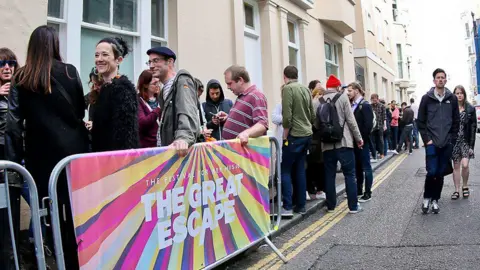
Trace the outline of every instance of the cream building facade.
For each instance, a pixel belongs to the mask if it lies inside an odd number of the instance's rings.
[[[409,8],[410,1],[406,0],[393,0],[392,4],[393,24],[393,41],[396,51],[395,58],[396,68],[395,89],[396,99],[399,100],[408,102],[411,97],[416,98],[416,76],[418,68],[418,62],[421,61],[414,53],[413,44],[412,40],[410,36],[411,28],[410,30],[411,22]]]
[[[394,92],[395,74],[395,57],[396,49],[392,40],[392,28],[393,20],[391,0],[363,0],[356,3],[355,10],[357,30],[353,35],[354,47],[354,53],[356,68],[356,79],[366,88],[366,95],[369,100],[371,93],[376,93],[382,98],[389,102],[394,99],[398,99]]]
[[[270,111],[280,100],[280,88],[283,82],[282,68],[290,64],[296,65],[300,72],[300,81],[305,84],[314,79],[321,80],[324,85],[329,74],[336,74],[345,84],[355,80],[353,39],[352,34],[356,31],[355,10],[359,0],[272,0],[268,1],[242,0],[91,0],[0,0],[0,9],[12,11],[2,17],[4,28],[0,28],[0,35],[9,37],[2,45],[14,49],[23,64],[29,34],[38,26],[47,23],[59,31],[62,58],[67,62],[73,64],[79,69],[86,90],[88,74],[94,65],[94,52],[96,44],[101,38],[109,36],[122,36],[132,47],[132,52],[121,65],[120,72],[127,75],[134,83],[142,71],[147,68],[147,51],[151,46],[167,45],[177,53],[177,68],[186,69],[205,83],[210,79],[215,78],[223,82],[223,71],[232,64],[245,65],[250,72],[253,82],[259,86],[267,97]],[[234,98],[230,91],[226,90],[227,97]]]

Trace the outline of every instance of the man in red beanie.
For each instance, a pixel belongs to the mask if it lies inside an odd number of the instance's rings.
[[[324,96],[320,99],[321,104],[317,110],[317,127],[320,133],[326,135],[321,137],[325,168],[325,189],[327,204],[327,212],[333,212],[337,204],[335,178],[337,161],[340,161],[345,180],[346,190],[350,212],[353,214],[358,213],[361,209],[358,204],[357,189],[355,178],[355,167],[354,146],[355,142],[360,149],[363,145],[363,140],[355,119],[349,100],[346,93],[341,93],[341,89],[342,85],[339,79],[332,75],[328,79],[326,86],[327,90]],[[327,136],[329,133],[333,136]]]

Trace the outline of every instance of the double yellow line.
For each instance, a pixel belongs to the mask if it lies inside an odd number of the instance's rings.
[[[339,205],[333,213],[328,213],[284,244],[280,250],[280,252],[286,256],[287,260],[290,260],[295,257],[309,246],[345,217],[349,212],[347,199]],[[380,174],[375,177],[372,190],[374,190],[391,175],[398,166],[404,161],[408,154],[404,154],[397,157],[396,160],[383,170]],[[247,269],[279,269],[284,263],[277,257],[275,253],[273,253],[259,261],[254,265]]]

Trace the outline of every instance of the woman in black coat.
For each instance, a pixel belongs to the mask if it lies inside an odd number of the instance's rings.
[[[6,127],[6,159],[19,163],[24,159],[26,168],[32,175],[36,183],[40,200],[48,195],[48,183],[51,172],[56,164],[65,157],[75,154],[88,152],[88,134],[83,121],[85,111],[84,106],[83,91],[77,70],[74,66],[62,62],[59,52],[59,40],[55,29],[48,26],[41,26],[33,31],[28,46],[26,64],[19,70],[14,78],[9,96],[9,108]],[[66,216],[60,218],[62,230],[63,244],[68,269],[78,269],[78,262],[75,236],[73,232],[73,224],[68,192],[67,182],[64,175],[59,180],[58,185],[59,205],[66,210]],[[47,243],[52,244],[51,240],[50,231],[47,231]]]
[[[95,111],[93,115],[92,132],[92,150],[95,152],[121,150],[136,148],[140,147],[139,138],[138,119],[137,115],[138,111],[138,103],[136,89],[126,76],[118,74],[119,70],[119,66],[130,50],[126,42],[119,37],[102,39],[97,45],[95,55],[95,61],[96,71],[103,84],[100,89],[98,97],[95,103]]]

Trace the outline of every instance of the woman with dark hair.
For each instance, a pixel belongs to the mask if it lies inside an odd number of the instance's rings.
[[[91,130],[92,126],[93,119],[93,115],[95,110],[96,99],[97,100],[102,83],[99,76],[95,72],[95,66],[91,71],[89,75],[89,80],[88,85],[90,89],[89,93],[88,93],[84,96],[85,100],[85,104],[87,112],[88,121],[86,122],[86,126],[88,130]]]
[[[307,176],[307,189],[310,199],[325,199],[324,186],[324,175],[325,171],[324,166],[323,156],[320,139],[318,137],[318,132],[314,123],[313,127],[313,133],[311,145],[309,150],[309,154],[307,157],[307,168],[306,172]],[[320,98],[324,95],[326,90],[321,84],[320,80],[314,80],[309,83],[309,88],[312,93],[312,101],[314,109],[315,115],[320,103]]]
[[[136,90],[134,86],[125,75],[119,75],[120,65],[129,52],[128,44],[122,39],[117,37],[101,39],[96,46],[95,59],[96,72],[103,83],[99,91],[97,99],[93,100],[95,103],[95,111],[93,115],[94,122],[92,128],[92,150],[95,152],[121,150],[136,148],[140,146],[139,140],[138,119],[138,100]]]
[[[5,160],[5,137],[6,119],[8,108],[8,95],[10,91],[11,81],[15,73],[19,68],[16,56],[9,48],[0,48],[0,160]],[[14,263],[11,259],[11,254],[12,250],[11,243],[8,208],[0,209],[0,269],[14,269]],[[15,239],[18,239],[18,235],[20,226],[20,201],[21,187],[19,184],[9,182],[10,202]],[[0,177],[0,183],[4,182],[3,173]]]
[[[144,70],[141,74],[138,80],[137,87],[139,92],[138,101],[138,113],[139,129],[140,143],[142,148],[157,147],[157,141],[158,121],[161,111],[157,97],[160,89],[159,84],[159,78],[153,78],[152,72],[149,70]]]
[[[460,118],[460,125],[457,140],[453,148],[453,152],[452,157],[454,164],[453,178],[455,187],[455,191],[450,198],[453,200],[457,200],[460,196],[460,179],[463,178],[462,196],[467,199],[470,195],[470,192],[468,187],[469,171],[469,160],[474,158],[475,141],[476,137],[477,123],[476,109],[466,100],[466,92],[463,86],[460,85],[454,88],[454,93],[456,96],[459,104]]]
[[[19,163],[24,159],[26,168],[32,175],[37,185],[39,199],[48,196],[48,183],[51,172],[56,164],[65,157],[75,154],[88,152],[88,134],[83,121],[85,110],[82,85],[77,71],[74,66],[63,63],[59,51],[59,43],[58,36],[54,28],[47,26],[40,26],[33,31],[29,41],[25,66],[18,70],[13,80],[8,100],[9,112],[7,116],[6,133],[6,159]],[[68,269],[78,269],[77,245],[73,229],[73,223],[70,205],[69,195],[65,173],[58,182],[58,190],[60,210],[61,219],[62,240]],[[47,230],[47,244],[52,247],[51,231]]]

